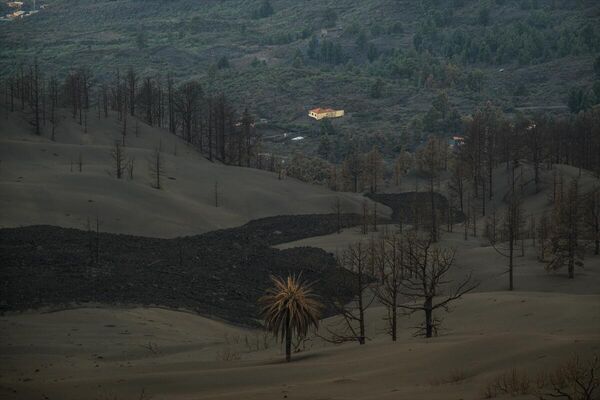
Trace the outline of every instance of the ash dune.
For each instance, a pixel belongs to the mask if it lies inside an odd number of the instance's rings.
[[[37,311],[4,315],[0,320],[0,394],[2,398],[119,399],[480,399],[489,381],[515,367],[528,373],[555,367],[573,354],[589,355],[600,352],[600,257],[587,254],[584,268],[576,270],[576,280],[567,280],[562,271],[547,274],[530,245],[523,256],[517,257],[515,272],[516,292],[507,293],[506,261],[482,236],[465,238],[459,224],[452,233],[443,233],[441,244],[457,249],[456,266],[448,278],[458,280],[471,272],[481,285],[453,306],[451,315],[438,314],[445,321],[440,336],[430,342],[411,335],[423,316],[417,314],[399,319],[399,341],[393,344],[385,333],[385,309],[378,304],[367,311],[368,345],[333,345],[313,335],[302,352],[294,355],[294,363],[282,365],[281,346],[263,332],[201,317],[196,314],[157,308],[109,307],[102,304],[52,312]],[[170,237],[239,225],[257,217],[280,214],[329,213],[335,196],[342,196],[347,211],[359,212],[363,198],[349,194],[338,194],[290,179],[279,181],[273,173],[211,163],[173,136],[139,124],[139,137],[128,135],[126,152],[140,162],[133,180],[110,177],[110,145],[120,138],[115,120],[101,121],[87,134],[67,119],[55,142],[26,133],[24,120],[3,119],[1,158],[2,225],[52,224],[82,228],[89,217],[101,216],[102,230],[151,236]],[[309,238],[273,246],[280,249],[311,246],[339,255],[350,243],[367,238],[356,228],[346,228],[341,233]],[[530,177],[533,172],[526,165],[523,208],[531,215],[550,209],[550,177],[546,171],[539,191],[535,191]],[[167,161],[164,191],[151,188],[145,162],[156,145],[161,145]],[[493,175],[498,187],[490,206],[502,213],[508,186],[507,172],[500,166]],[[590,190],[596,181],[585,171],[580,179],[582,191]],[[577,168],[558,166],[565,178],[579,176]],[[219,181],[221,206],[214,208],[214,181]],[[322,320],[321,332],[338,321],[338,316]],[[75,165],[80,153],[83,159],[83,173]],[[382,225],[379,230],[396,230],[396,225]],[[390,210],[380,205],[383,217],[391,216]],[[410,181],[399,189],[410,190]]]
[[[552,292],[576,294],[598,294],[600,285],[600,257],[588,253],[585,262],[585,266],[576,270],[576,279],[567,281],[564,271],[548,272],[544,269],[544,264],[537,260],[534,249],[528,248],[522,258],[518,253],[515,263],[515,285],[518,290],[533,292]],[[464,240],[462,232],[445,233],[440,244],[456,249],[456,268],[449,273],[449,279],[458,280],[471,272],[479,284],[475,291],[482,292],[500,291],[508,289],[507,261],[505,257],[501,255],[487,241],[470,237],[468,241]],[[279,249],[286,249],[306,246],[322,248],[326,251],[336,254],[342,254],[349,245],[358,241],[369,241],[355,228],[347,228],[340,234],[334,234],[299,240],[274,246]],[[377,238],[378,234],[372,234],[372,238]],[[396,229],[394,226],[388,229]]]
[[[330,213],[335,199],[339,197],[345,212],[359,212],[364,198],[355,194],[334,193],[324,188],[303,183],[291,178],[279,180],[276,174],[255,169],[227,166],[209,161],[176,137],[163,130],[152,128],[140,122],[135,136],[134,120],[130,118],[125,150],[126,156],[134,160],[134,178],[115,179],[112,175],[111,145],[122,139],[118,122],[113,118],[97,120],[90,115],[88,133],[67,115],[63,115],[56,134],[56,141],[34,135],[23,117],[3,113],[0,124],[0,227],[7,227],[46,224],[85,229],[88,219],[99,217],[102,231],[156,237],[175,237],[242,225],[250,220],[270,216],[290,214]],[[153,149],[162,148],[165,164],[164,189],[158,190],[152,188],[148,165]],[[219,207],[215,207],[215,183],[217,187]],[[83,162],[82,172],[79,172],[78,162],[80,154]],[[386,215],[386,207],[380,207],[382,215]]]
[[[443,233],[441,244],[457,249],[456,265],[448,278],[458,280],[471,272],[481,285],[453,306],[451,315],[438,314],[445,321],[439,337],[429,341],[413,336],[414,329],[421,321],[421,313],[399,319],[399,340],[393,344],[385,333],[385,309],[378,304],[367,311],[368,345],[333,345],[313,335],[291,364],[282,365],[281,346],[263,332],[201,317],[191,313],[156,308],[110,307],[101,304],[52,312],[34,311],[0,317],[0,394],[2,398],[123,399],[482,399],[484,388],[492,379],[515,368],[530,373],[553,368],[574,354],[588,355],[600,352],[600,257],[587,254],[584,268],[576,270],[576,280],[567,280],[562,271],[547,274],[530,245],[515,266],[516,292],[507,293],[506,261],[482,236],[464,238],[459,224],[452,233]],[[363,198],[349,194],[338,194],[290,179],[280,181],[271,173],[211,163],[171,135],[139,124],[139,137],[128,135],[126,152],[140,162],[133,180],[110,177],[110,145],[120,138],[115,120],[101,121],[85,135],[79,126],[66,120],[56,142],[28,134],[22,119],[3,119],[0,178],[3,225],[51,224],[82,228],[89,217],[101,216],[102,230],[162,237],[171,237],[239,225],[257,217],[280,214],[329,213],[335,196],[342,196],[346,210],[359,212]],[[353,242],[367,238],[355,227],[336,233],[273,246],[280,249],[308,246],[339,254]],[[525,167],[523,208],[530,214],[549,210],[550,177],[547,172],[538,193],[533,188],[531,168]],[[151,188],[145,163],[154,146],[161,145],[167,161],[164,191]],[[508,186],[507,172],[500,166],[493,175],[498,187],[490,206],[502,213]],[[595,179],[585,172],[581,178],[582,192],[591,189]],[[221,206],[214,208],[214,181],[219,181]],[[558,166],[566,178],[580,175],[578,169]],[[337,323],[339,316],[322,320],[321,332]],[[76,160],[82,154],[83,172],[78,172]],[[397,230],[395,225],[382,225],[379,230]],[[380,205],[384,217],[391,216],[390,210]]]
[[[46,314],[37,313],[3,317],[0,321],[2,332],[0,394],[7,399],[35,398],[90,399],[118,398],[191,399],[402,399],[480,399],[487,381],[515,367],[529,372],[550,369],[575,352],[583,355],[600,351],[600,296],[557,293],[516,292],[489,292],[466,295],[447,320],[444,332],[432,342],[411,336],[411,328],[420,316],[401,320],[399,342],[393,343],[382,332],[383,308],[373,307],[368,314],[370,339],[366,347],[350,344],[334,346],[315,339],[308,346],[308,350],[295,356],[297,361],[283,366],[279,346],[269,340],[268,349],[253,347],[255,342],[263,342],[262,333],[234,327],[186,313],[156,309],[78,309]],[[325,319],[324,326],[334,321]]]
[[[332,0],[328,1],[268,0],[82,0],[0,0],[0,400],[551,400],[600,400],[600,0]]]
[[[467,239],[464,238],[464,224],[453,225],[453,232],[447,232],[444,226],[440,244],[456,250],[456,268],[451,273],[453,279],[458,279],[471,272],[480,284],[476,290],[481,292],[507,290],[507,259],[497,251],[506,253],[505,243],[500,242],[496,249],[481,231],[477,237],[473,237],[472,230],[468,232]],[[524,252],[516,251],[515,269],[517,289],[525,291],[598,294],[600,285],[600,258],[593,255],[593,249],[589,248],[586,255],[584,266],[575,271],[580,279],[564,280],[564,271],[546,272],[543,263],[539,262],[531,239],[526,239]],[[287,249],[306,246],[319,248],[339,256],[353,243],[360,241],[366,242],[379,237],[384,233],[399,231],[399,224],[381,226],[378,232],[371,232],[367,236],[362,234],[360,228],[346,228],[341,233],[307,238],[274,246],[279,249]],[[533,177],[534,171],[530,165],[524,165],[522,174],[524,183],[522,189],[524,193],[521,206],[525,220],[533,217],[538,218],[544,213],[550,214],[552,210],[553,171],[540,171],[540,183],[536,191]],[[494,169],[494,198],[488,201],[487,207],[500,221],[507,208],[505,200],[510,191],[509,182],[510,174],[503,165]],[[555,169],[565,182],[577,177],[581,193],[588,193],[594,189],[598,181],[591,173],[566,165],[555,165]],[[398,191],[409,191],[415,189],[412,179],[407,179],[401,186],[394,188]],[[478,218],[478,226],[485,226],[486,218]],[[403,228],[410,229],[410,224]]]

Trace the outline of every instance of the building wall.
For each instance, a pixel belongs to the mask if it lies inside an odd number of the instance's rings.
[[[313,112],[309,112],[309,116],[317,120],[320,120],[326,118],[336,118],[344,116],[344,110],[336,110],[332,112],[322,113],[317,114]]]

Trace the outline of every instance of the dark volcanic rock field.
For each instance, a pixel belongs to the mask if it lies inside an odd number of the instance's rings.
[[[370,193],[365,195],[374,201],[384,204],[392,209],[392,221],[396,223],[405,223],[412,224],[416,222],[427,225],[430,224],[431,208],[431,194],[428,192],[406,192],[402,193]],[[439,219],[438,223],[444,226],[448,221],[448,199],[440,193],[434,192],[433,195],[434,203]],[[465,215],[459,210],[454,209],[452,212],[452,223],[460,223],[464,221]]]
[[[341,270],[337,269],[333,255],[316,248],[273,249],[272,245],[336,232],[337,215],[299,215],[273,217],[256,220],[240,227],[210,232],[202,235],[173,239],[161,239],[87,231],[49,226],[34,226],[0,230],[0,312],[15,311],[45,307],[55,308],[88,303],[124,305],[136,304],[188,309],[203,315],[214,316],[239,324],[256,325],[260,313],[256,302],[270,284],[269,275],[302,274],[307,281],[316,281],[315,290],[321,293],[343,290],[339,285]],[[344,228],[361,223],[357,215],[344,215],[342,221]]]

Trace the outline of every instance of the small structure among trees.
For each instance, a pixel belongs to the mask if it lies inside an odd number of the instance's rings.
[[[336,110],[329,108],[316,108],[309,111],[308,116],[317,120],[321,120],[327,118],[336,118],[343,117],[345,114],[344,110]]]

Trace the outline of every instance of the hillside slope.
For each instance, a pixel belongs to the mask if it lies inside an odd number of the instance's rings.
[[[242,225],[252,219],[277,215],[331,213],[335,197],[340,197],[345,212],[359,212],[364,198],[358,195],[335,193],[321,187],[306,184],[290,178],[279,180],[277,175],[266,171],[228,166],[210,162],[177,138],[163,130],[153,129],[139,122],[137,138],[134,133],[132,120],[124,149],[127,159],[134,160],[133,180],[127,175],[121,179],[115,178],[111,149],[115,140],[121,141],[120,127],[114,118],[90,121],[88,132],[65,114],[57,130],[56,141],[34,135],[22,115],[2,113],[0,121],[0,227],[10,227],[44,224],[86,229],[88,218],[95,227],[96,216],[100,221],[100,231],[131,234],[164,238],[201,233],[217,229]],[[164,161],[163,189],[158,190],[151,187],[149,164],[153,151],[156,147],[161,147]],[[218,207],[215,207],[215,186],[217,194]],[[82,172],[77,164],[81,155]]]
[[[0,24],[0,73],[16,72],[20,63],[31,63],[36,55],[45,75],[63,74],[75,67],[86,67],[101,80],[112,80],[117,69],[135,68],[140,76],[164,77],[169,73],[179,82],[198,78],[208,92],[224,92],[241,109],[248,107],[253,114],[276,127],[302,134],[307,140],[287,146],[271,145],[283,154],[295,149],[315,153],[320,140],[320,126],[305,115],[311,107],[344,107],[347,117],[334,122],[336,158],[344,154],[346,142],[335,138],[355,136],[355,143],[368,150],[372,144],[387,145],[386,152],[407,140],[400,138],[400,132],[418,136],[429,133],[450,134],[459,128],[456,118],[438,123],[433,114],[424,119],[440,91],[448,93],[450,113],[469,114],[484,101],[491,100],[507,111],[566,113],[568,92],[574,86],[590,89],[594,79],[593,62],[600,48],[600,7],[595,0],[446,1],[382,0],[269,1],[274,12],[257,15],[263,2],[239,0],[113,1],[47,1],[48,9],[20,22]]]
[[[577,268],[575,274],[582,279],[566,280],[564,270],[548,272],[545,267],[549,260],[542,261],[538,259],[540,251],[539,232],[536,228],[536,239],[532,239],[531,232],[532,219],[536,219],[533,225],[539,227],[541,216],[552,215],[554,180],[559,191],[561,180],[565,189],[576,179],[578,183],[579,195],[583,196],[598,188],[600,181],[591,172],[564,165],[552,165],[551,170],[545,165],[540,168],[537,189],[534,180],[534,169],[530,164],[522,163],[517,173],[521,194],[522,232],[528,238],[517,243],[515,249],[514,269],[516,290],[543,292],[596,293],[600,280],[600,257],[594,254],[594,242],[587,242],[582,248],[583,268]],[[476,291],[488,292],[508,289],[508,245],[502,232],[507,210],[507,201],[511,188],[511,173],[503,164],[494,169],[493,177],[494,187],[492,200],[486,196],[486,216],[482,216],[481,196],[478,200],[476,237],[474,233],[472,222],[469,223],[467,237],[464,233],[464,223],[455,220],[451,233],[444,222],[440,228],[441,244],[456,250],[456,268],[448,273],[452,280],[460,280],[467,273],[471,273],[480,284]],[[344,229],[341,234],[332,234],[308,238],[276,245],[278,249],[302,248],[307,246],[320,248],[330,253],[341,254],[352,244],[360,241],[365,242],[380,238],[384,233],[395,232],[400,228],[398,224],[380,226],[379,231],[365,235],[357,228]],[[388,189],[404,193],[398,194],[389,193],[384,196],[400,199],[410,198],[411,194],[406,193],[414,189],[413,179],[405,179],[402,186]],[[496,219],[496,245],[492,246],[488,233],[493,230],[491,222]],[[442,194],[447,196],[447,182],[443,179],[438,188]],[[582,240],[592,239],[589,233],[582,231]]]

